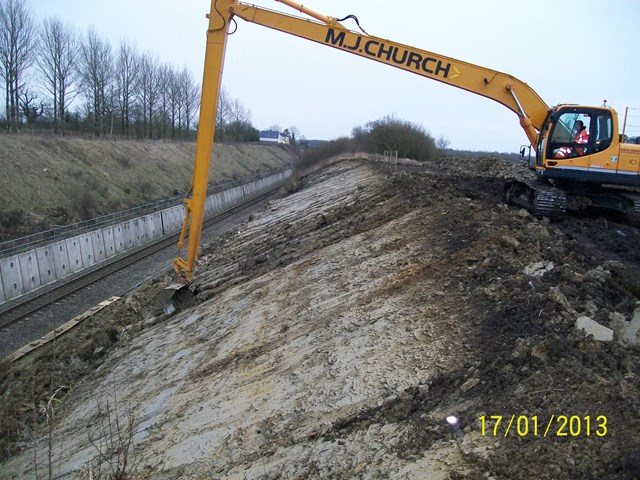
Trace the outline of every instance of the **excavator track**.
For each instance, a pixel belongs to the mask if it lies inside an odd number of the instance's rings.
[[[635,226],[640,226],[640,197],[636,197],[634,200],[634,215],[633,222]]]
[[[556,220],[562,219],[568,210],[580,212],[590,209],[599,209],[600,213],[608,212],[620,221],[640,227],[640,193],[632,192],[626,192],[620,189],[607,188],[589,189],[584,188],[564,190],[548,183],[544,180],[526,181],[513,179],[507,181],[504,188],[503,199],[505,203],[523,207],[537,217],[546,217]]]
[[[622,195],[626,200],[632,204],[633,208],[628,211],[627,215],[627,220],[635,226],[640,227],[640,194],[632,193],[627,193]]]
[[[503,197],[505,203],[523,207],[533,214],[538,217],[547,217],[553,219],[560,219],[564,217],[567,209],[567,194],[562,190],[557,188],[542,180],[529,181],[515,180],[516,179],[507,181],[504,188]]]

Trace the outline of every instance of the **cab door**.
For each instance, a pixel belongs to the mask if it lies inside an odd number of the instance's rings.
[[[547,144],[544,148],[546,161],[544,166],[548,177],[574,179],[578,180],[588,176],[591,164],[591,157],[594,143],[591,133],[592,127],[592,110],[584,107],[565,107],[551,115],[551,123]]]
[[[589,170],[591,174],[603,177],[603,181],[609,176],[616,176],[619,165],[619,153],[614,144],[612,148],[614,124],[611,112],[607,110],[597,110],[592,113],[590,137],[592,141]]]

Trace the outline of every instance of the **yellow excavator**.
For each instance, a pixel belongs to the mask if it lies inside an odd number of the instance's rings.
[[[370,35],[360,28],[361,32],[349,30],[340,23],[351,18],[360,27],[358,20],[353,14],[341,19],[324,15],[289,0],[275,0],[305,15],[303,18],[232,0],[212,0],[210,8],[194,171],[191,197],[185,201],[186,214],[178,246],[181,251],[188,229],[189,237],[186,259],[176,258],[173,263],[176,274],[185,281],[192,281],[200,243],[208,176],[216,122],[215,118],[221,82],[227,38],[235,30],[234,19],[241,19],[388,65],[480,95],[496,101],[515,113],[535,153],[533,165],[539,180],[528,182],[514,180],[505,183],[504,199],[509,203],[523,206],[539,216],[561,217],[567,209],[589,205],[613,209],[640,219],[640,195],[631,188],[640,186],[640,145],[622,143],[617,112],[613,108],[567,104],[550,107],[525,83],[511,75]]]

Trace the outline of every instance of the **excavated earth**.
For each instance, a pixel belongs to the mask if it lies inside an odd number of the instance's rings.
[[[50,428],[42,425],[42,441],[24,441],[2,468],[4,478],[32,478],[37,464],[43,477],[48,457],[56,474],[87,478],[127,471],[128,478],[237,479],[640,479],[640,352],[633,326],[639,322],[640,270],[639,229],[592,213],[553,223],[500,203],[504,177],[527,175],[526,168],[492,158],[447,158],[419,169],[396,170],[372,161],[343,159],[298,180],[291,192],[203,251],[196,282],[178,297],[178,311],[169,317],[158,310],[154,295],[160,279],[150,282],[59,342],[57,358],[66,361],[64,385]],[[614,331],[614,341],[600,342],[575,327],[579,317],[587,317]]]

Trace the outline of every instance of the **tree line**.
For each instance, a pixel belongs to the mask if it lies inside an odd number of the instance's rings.
[[[321,164],[331,157],[339,154],[361,152],[382,154],[386,151],[397,152],[399,158],[407,158],[419,161],[430,161],[435,160],[444,154],[450,142],[441,135],[437,140],[421,125],[398,118],[394,115],[388,115],[382,118],[368,122],[363,126],[354,127],[350,137],[342,137],[326,142],[315,148],[305,149],[301,160],[298,165],[299,169],[304,170],[316,165]]]
[[[73,26],[56,17],[47,18],[38,24],[31,12],[27,0],[3,0],[0,4],[0,78],[4,85],[4,128],[9,132],[19,132],[23,127],[49,129],[62,135],[70,131],[93,134],[95,136],[118,135],[123,137],[189,139],[195,138],[196,120],[199,109],[200,86],[185,67],[181,69],[161,61],[149,53],[140,52],[127,41],[123,41],[115,48],[92,27],[83,35],[78,33]],[[251,112],[224,90],[218,106],[218,138],[227,141],[246,141],[258,139],[258,132],[251,124]]]

